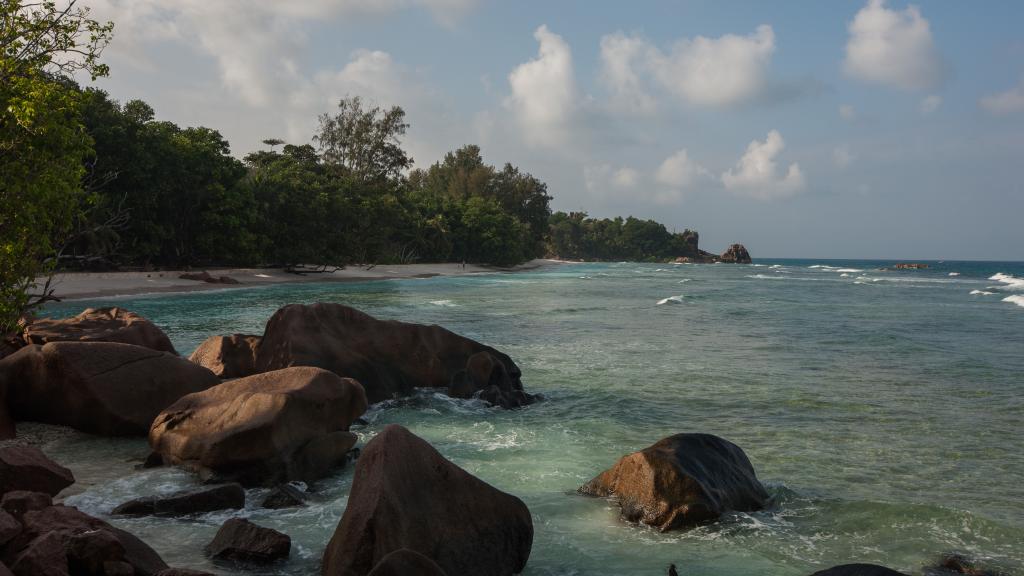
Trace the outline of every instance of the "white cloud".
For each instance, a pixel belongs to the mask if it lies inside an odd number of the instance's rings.
[[[745,193],[756,198],[765,199],[789,196],[801,191],[805,185],[803,175],[797,163],[791,163],[784,177],[777,174],[775,159],[785,147],[784,140],[778,131],[772,129],[764,142],[754,140],[749,144],[746,152],[733,169],[722,174],[721,178],[724,186],[728,189]]]
[[[1001,115],[1024,111],[1024,78],[1016,86],[1005,91],[985,96],[979,100],[979,105],[992,114]]]
[[[546,146],[556,146],[565,142],[568,136],[568,127],[576,102],[576,95],[571,50],[562,37],[549,31],[545,24],[535,31],[534,36],[540,45],[537,57],[516,67],[507,77],[512,91],[505,103],[517,116],[525,139],[531,143]]]
[[[649,52],[648,63],[655,78],[671,92],[691,103],[702,105],[729,105],[748,100],[760,93],[764,87],[766,72],[775,48],[773,28],[761,24],[753,34],[745,36],[727,34],[717,38],[697,37],[691,40],[683,39],[676,43],[667,55],[653,48]]]
[[[749,100],[760,94],[765,89],[767,70],[775,47],[773,29],[767,25],[761,25],[752,34],[745,36],[727,34],[714,39],[702,36],[677,41],[667,53],[642,38],[626,36],[620,32],[604,36],[601,42],[602,78],[611,91],[613,106],[632,112],[648,113],[654,111],[656,102],[643,87],[641,72],[650,77],[673,95],[689,103],[704,106],[726,106]]]
[[[844,145],[836,147],[833,151],[833,160],[835,165],[840,169],[844,169],[850,166],[856,158],[850,151],[848,147]]]
[[[640,178],[639,172],[626,166],[615,171],[611,177],[611,182],[617,187],[621,189],[630,189],[634,188],[638,185]]]
[[[856,116],[856,112],[855,108],[851,105],[847,104],[843,104],[839,106],[838,110],[840,117],[846,120],[853,120]]]
[[[920,105],[920,112],[924,115],[929,115],[938,110],[942,103],[942,97],[934,94],[928,96],[923,99]]]
[[[680,190],[691,187],[698,178],[709,175],[708,171],[689,157],[686,149],[680,149],[665,159],[656,171],[655,178],[658,182],[674,189]]]
[[[651,48],[644,40],[628,37],[619,32],[614,34],[604,36],[601,40],[601,58],[602,64],[601,79],[611,92],[612,105],[615,109],[636,114],[650,114],[656,110],[656,101],[643,87],[637,68]]]
[[[929,22],[922,16],[918,7],[912,5],[901,11],[887,9],[884,0],[869,0],[866,6],[859,11],[852,22],[848,25],[849,37],[846,47],[845,70],[850,76],[863,81],[906,89],[925,89],[937,86],[941,82],[943,74],[943,63],[934,44]]]

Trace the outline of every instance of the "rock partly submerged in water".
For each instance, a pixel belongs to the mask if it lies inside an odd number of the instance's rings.
[[[216,486],[180,491],[166,496],[152,496],[139,498],[123,503],[112,510],[111,515],[122,515],[141,516],[146,515],[177,516],[231,509],[240,509],[245,507],[245,490],[239,483],[229,483]]]
[[[582,494],[601,497],[616,497],[626,520],[652,526],[664,531],[691,526],[718,518],[726,511],[755,511],[766,507],[769,495],[757,479],[750,461],[738,446],[714,435],[689,433],[670,436],[649,447],[621,458],[613,467],[597,476],[578,490]]]
[[[748,264],[752,263],[752,259],[746,248],[741,244],[731,244],[727,250],[720,255],[719,260],[720,262],[727,263]]]
[[[90,308],[73,317],[63,319],[41,318],[27,323],[22,332],[22,336],[26,344],[45,344],[49,342],[68,341],[93,342],[113,342],[140,346],[177,355],[176,351],[167,335],[158,327],[150,321],[135,313],[118,307]]]
[[[364,386],[369,401],[373,403],[411,395],[416,388],[445,388],[452,397],[469,398],[478,395],[492,404],[508,408],[530,404],[535,398],[523,390],[520,369],[508,356],[492,348],[451,332],[441,327],[380,320],[347,306],[329,302],[309,305],[289,305],[281,308],[271,317],[261,338],[239,342],[210,339],[197,350],[194,360],[215,371],[226,371],[227,367],[242,368],[248,361],[247,345],[255,346],[255,372],[264,372],[294,366],[317,366],[357,380]]]
[[[429,558],[417,552],[407,549],[400,549],[386,555],[379,563],[375,565],[369,576],[447,576],[439,566]]]
[[[811,576],[908,576],[905,574],[879,565],[858,563],[841,565],[813,573]]]
[[[238,481],[245,485],[271,485],[290,480],[313,481],[326,475],[334,468],[344,464],[347,454],[358,439],[348,429],[352,422],[366,411],[367,403],[363,388],[354,380],[315,367],[292,367],[225,382],[210,389],[183,397],[165,410],[154,421],[149,437],[151,446],[167,464],[184,465],[206,476]]]
[[[10,415],[15,419],[62,425],[91,433],[105,435],[146,435],[154,419],[162,410],[186,394],[205,390],[221,382],[210,371],[175,355],[136,345],[108,342],[51,342],[42,346],[30,345],[0,361],[0,386],[5,387]]]
[[[253,335],[234,334],[229,336],[213,336],[204,341],[190,356],[189,360],[207,368],[220,378],[227,379],[243,377],[255,374],[256,353],[261,337]]]
[[[393,551],[408,549],[426,556],[449,575],[508,576],[522,572],[531,551],[533,536],[532,518],[525,504],[518,498],[500,491],[448,461],[425,441],[398,425],[389,425],[365,446],[357,462],[347,507],[324,553],[323,576],[364,576]]]
[[[291,537],[278,531],[260,526],[242,518],[233,518],[226,521],[218,531],[213,540],[206,547],[206,553],[216,560],[247,564],[261,564],[270,563],[290,556]]]

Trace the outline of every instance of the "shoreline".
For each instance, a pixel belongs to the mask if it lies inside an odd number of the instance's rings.
[[[508,268],[503,268],[474,264],[449,263],[381,265],[366,269],[361,266],[355,266],[328,273],[296,274],[275,268],[210,268],[187,271],[171,270],[144,272],[65,272],[54,274],[52,283],[53,295],[62,301],[155,294],[171,294],[215,290],[230,290],[293,283],[336,282],[360,282],[409,279],[422,279],[443,276],[464,276],[521,272],[538,270],[568,263],[564,261],[549,259],[536,259]],[[238,281],[238,284],[213,283],[178,278],[186,272],[195,273],[207,271],[214,277],[226,276]]]

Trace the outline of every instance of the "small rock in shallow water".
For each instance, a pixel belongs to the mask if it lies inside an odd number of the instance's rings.
[[[281,484],[272,490],[262,502],[262,508],[277,509],[291,507],[300,507],[304,506],[307,499],[306,495],[302,491],[290,484]]]
[[[158,497],[153,496],[140,498],[123,503],[114,509],[110,514],[117,515],[153,515],[176,516],[230,509],[242,509],[245,504],[245,492],[241,485],[236,483],[231,483],[218,486],[181,491],[168,496]]]
[[[207,553],[214,559],[245,563],[269,563],[289,556],[291,540],[289,536],[275,530],[259,526],[245,519],[233,518],[223,524],[212,541],[206,548]]]

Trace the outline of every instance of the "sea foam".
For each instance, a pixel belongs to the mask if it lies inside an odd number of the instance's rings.
[[[1018,278],[1014,276],[1006,274],[1000,272],[988,278],[991,280],[995,280],[1005,285],[1004,288],[1012,290],[1024,290],[1024,278]]]
[[[683,296],[681,295],[674,296],[668,297],[658,301],[656,305],[677,304],[683,304]]]
[[[1018,305],[1019,306],[1024,307],[1024,295],[1012,295],[1003,299],[1004,302],[1010,302]]]
[[[972,295],[993,295],[994,293],[995,292],[991,292],[982,290],[974,289],[976,290],[971,290],[969,294]]]

